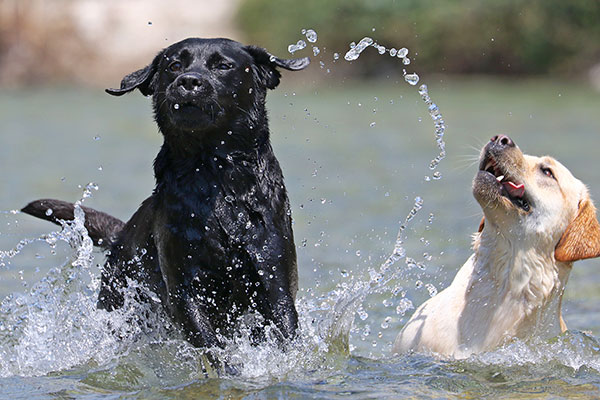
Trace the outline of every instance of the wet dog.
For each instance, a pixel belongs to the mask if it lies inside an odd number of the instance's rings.
[[[420,306],[396,338],[393,351],[399,353],[411,351],[436,353],[442,356],[464,358],[472,354],[493,349],[513,338],[554,337],[567,329],[561,314],[561,303],[566,283],[574,261],[600,256],[600,228],[593,203],[584,184],[575,178],[566,168],[553,158],[524,155],[508,136],[496,136],[482,149],[479,171],[474,179],[473,192],[484,213],[484,219],[474,239],[474,254],[458,272],[450,286]]]
[[[162,304],[193,345],[206,348],[222,346],[222,337],[230,337],[237,318],[249,312],[259,313],[267,324],[273,323],[282,338],[292,338],[297,328],[295,301],[298,283],[295,247],[292,230],[290,207],[280,167],[271,147],[265,104],[266,91],[278,86],[281,77],[278,67],[293,71],[304,69],[310,63],[308,58],[286,60],[275,57],[262,48],[246,46],[232,40],[190,38],[174,44],[161,51],[149,65],[124,77],[119,89],[106,89],[109,94],[119,96],[137,89],[145,96],[152,96],[154,117],[165,140],[154,162],[156,185],[151,196],[146,199],[127,223],[93,209],[85,208],[85,225],[94,243],[110,250],[102,275],[98,304],[100,309],[113,310],[124,305],[123,292],[130,279],[143,283],[160,298]],[[55,222],[73,219],[74,204],[54,200],[38,200],[27,205],[22,212]]]

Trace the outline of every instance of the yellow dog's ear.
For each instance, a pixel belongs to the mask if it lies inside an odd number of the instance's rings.
[[[591,200],[586,198],[580,202],[578,212],[576,217],[568,226],[561,238],[555,249],[555,257],[557,261],[566,262],[571,262],[583,259],[598,257],[600,256],[600,224],[596,216],[596,210]]]

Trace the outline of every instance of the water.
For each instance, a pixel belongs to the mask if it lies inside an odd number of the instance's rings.
[[[7,398],[45,398],[49,397],[102,398],[263,397],[362,398],[441,397],[514,398],[599,397],[598,332],[600,328],[598,259],[576,263],[566,292],[564,316],[573,332],[548,342],[515,342],[503,349],[459,362],[441,361],[425,356],[390,357],[389,350],[393,339],[415,306],[430,296],[430,292],[445,287],[469,254],[470,233],[476,230],[480,212],[468,189],[476,167],[472,164],[480,146],[499,130],[510,135],[527,152],[556,155],[600,197],[600,178],[589,166],[599,142],[598,95],[579,85],[544,82],[427,82],[452,126],[446,160],[433,171],[429,169],[437,138],[426,116],[435,117],[419,92],[400,77],[375,86],[325,84],[301,90],[284,86],[268,95],[274,146],[283,168],[292,203],[301,279],[298,307],[301,315],[301,339],[284,354],[272,346],[251,347],[242,335],[223,355],[244,361],[241,378],[204,379],[201,372],[202,356],[165,325],[164,315],[144,319],[150,327],[143,330],[128,320],[151,312],[133,302],[121,312],[109,314],[94,310],[101,253],[91,252],[79,223],[60,235],[51,224],[10,212],[32,199],[44,196],[75,200],[84,198],[85,204],[127,219],[152,189],[151,163],[161,141],[151,120],[150,104],[141,96],[127,96],[116,100],[99,92],[60,88],[0,94],[2,181],[0,187],[0,251],[17,250],[0,269],[0,322],[0,393]],[[378,275],[393,249],[398,261],[391,266],[394,276]],[[425,173],[444,172],[440,182],[422,180]],[[84,195],[85,183],[92,181],[100,188]],[[397,235],[399,225],[406,227]]]
[[[291,54],[295,53],[295,52],[303,49],[306,48],[307,45],[305,41],[303,40],[298,40],[296,44],[292,44],[288,46],[288,50]]]

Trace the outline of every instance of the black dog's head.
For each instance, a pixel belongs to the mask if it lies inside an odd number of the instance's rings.
[[[119,96],[136,89],[146,96],[152,95],[155,117],[163,134],[202,134],[211,131],[229,129],[238,125],[260,124],[262,121],[253,120],[263,115],[266,90],[275,88],[279,83],[281,75],[277,69],[279,67],[294,71],[304,69],[311,61],[307,58],[285,60],[275,57],[262,48],[244,45],[228,39],[209,39],[189,38],[163,49],[149,65],[124,77],[120,89],[106,89],[109,94]]]

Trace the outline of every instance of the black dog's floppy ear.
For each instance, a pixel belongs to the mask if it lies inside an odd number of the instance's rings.
[[[259,78],[266,87],[273,90],[279,84],[281,75],[275,67],[280,67],[292,71],[297,71],[306,68],[310,63],[310,58],[307,57],[294,59],[281,59],[269,53],[264,49],[256,46],[247,46],[243,48],[253,57],[259,73]]]
[[[152,84],[162,52],[157,56],[156,56],[152,63],[144,68],[141,69],[127,75],[122,80],[119,89],[112,89],[110,88],[105,90],[107,93],[116,96],[120,96],[129,92],[137,88],[145,96],[151,95],[155,92]]]

